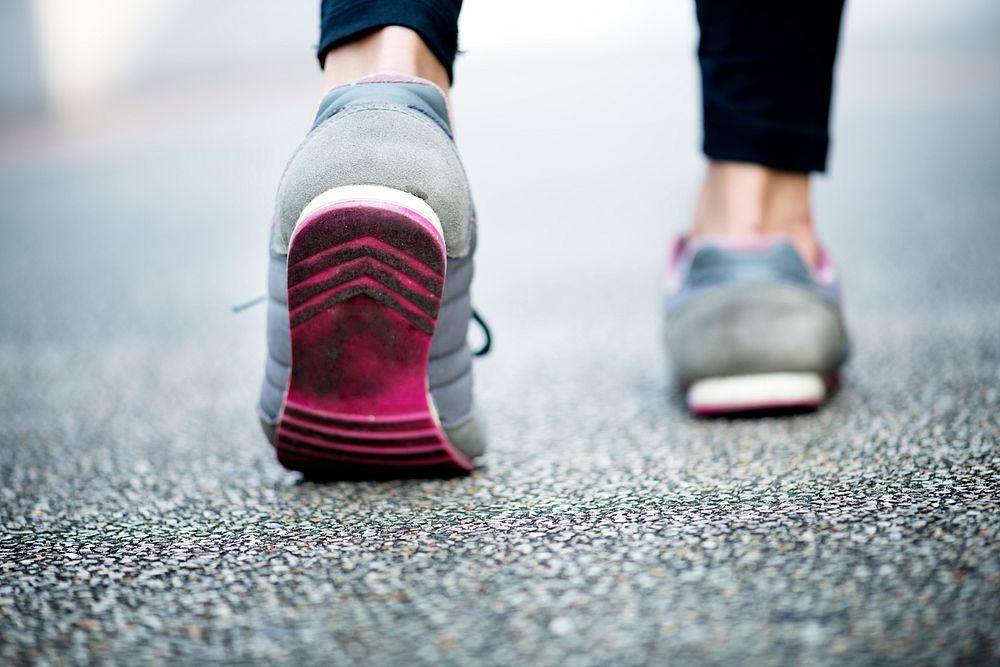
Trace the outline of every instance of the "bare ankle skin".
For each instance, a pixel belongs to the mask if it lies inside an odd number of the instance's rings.
[[[418,77],[432,81],[447,93],[450,85],[447,71],[419,35],[411,29],[400,26],[388,26],[374,31],[359,38],[330,50],[324,59],[324,91],[373,74],[390,72]]]
[[[690,237],[720,236],[735,240],[751,240],[760,236],[781,235],[788,237],[808,264],[815,267],[818,253],[818,243],[812,221],[809,175],[804,173],[784,172],[749,163],[710,161],[696,208]]]

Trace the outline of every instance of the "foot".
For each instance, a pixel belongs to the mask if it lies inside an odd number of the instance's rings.
[[[774,236],[740,240],[723,237],[678,240],[668,261],[665,340],[678,380],[685,389],[688,408],[697,415],[727,414],[779,409],[805,409],[819,407],[836,381],[839,368],[847,356],[847,338],[841,310],[837,275],[823,250],[817,246],[815,267],[809,265],[788,237]]]
[[[272,233],[268,325],[268,358],[259,406],[260,419],[283,465],[315,477],[385,477],[440,476],[469,472],[484,448],[485,437],[472,400],[472,354],[466,342],[476,230],[468,184],[453,142],[444,92],[427,80],[392,75],[371,77],[331,90],[323,99],[313,127],[288,164],[278,191],[276,217]]]

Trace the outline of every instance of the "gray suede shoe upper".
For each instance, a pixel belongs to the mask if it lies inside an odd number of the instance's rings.
[[[472,200],[466,176],[451,136],[444,98],[435,87],[425,84],[374,81],[357,83],[332,89],[322,100],[314,125],[289,162],[278,189],[276,204],[274,247],[279,254],[285,254],[296,220],[306,204],[321,193],[338,186],[375,184],[405,191],[426,201],[438,216],[444,230],[448,257],[462,257],[469,251]]]

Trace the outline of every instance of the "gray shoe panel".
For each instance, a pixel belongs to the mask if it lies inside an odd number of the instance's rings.
[[[839,305],[839,285],[820,285],[814,281],[810,270],[791,243],[781,242],[771,247],[756,251],[744,251],[709,245],[697,250],[688,264],[682,289],[666,301],[668,314],[689,300],[717,286],[738,284],[780,282],[799,286],[811,291],[835,305]]]
[[[443,299],[431,345],[428,372],[429,387],[441,420],[445,423],[456,422],[468,415],[472,408],[472,353],[467,342],[468,328],[472,313],[470,288],[474,273],[474,253],[476,241],[476,229],[473,225],[470,231],[470,251],[465,257],[448,260]],[[460,378],[467,378],[463,385],[468,389],[460,392],[455,388]]]
[[[772,372],[815,372],[825,377],[835,371],[845,356],[847,338],[839,309],[826,300],[801,287],[777,282],[767,282],[726,285],[705,293],[676,309],[667,319],[666,330],[667,347],[679,380],[684,384],[703,378]]]
[[[708,245],[696,251],[692,259],[686,282],[690,286],[695,287],[712,284],[740,281],[762,276],[781,276],[787,280],[807,284],[811,282],[810,270],[793,246],[787,242],[782,242],[758,251],[744,251],[713,245]]]
[[[258,408],[261,418],[276,423],[290,375],[291,347],[287,299],[286,270],[286,257],[277,253],[271,248],[269,255],[269,263],[266,336],[267,340],[268,352]]]
[[[329,91],[322,100],[313,124],[314,129],[347,107],[357,104],[370,104],[375,102],[409,108],[426,116],[451,137],[452,133],[449,122],[447,105],[440,92],[432,86],[418,83],[388,83],[371,82],[353,85],[340,86]]]
[[[459,451],[469,458],[474,459],[485,454],[487,442],[487,433],[483,416],[477,407],[473,405],[472,409],[464,418],[452,423],[443,423],[443,429],[450,443]]]
[[[473,262],[471,253],[464,258],[448,260],[444,291],[436,329],[432,341],[430,356],[432,361],[440,355],[449,353],[465,342],[472,309],[471,304],[470,286],[473,275]]]
[[[323,192],[337,186],[374,184],[402,190],[425,200],[438,215],[444,231],[448,257],[459,257],[467,254],[472,204],[467,179],[456,149],[447,131],[430,117],[425,97],[431,94],[441,96],[432,88],[421,85],[423,97],[405,88],[398,88],[393,95],[387,95],[385,86],[411,86],[415,84],[360,84],[350,88],[353,102],[322,121],[306,137],[288,164],[279,187],[276,204],[277,233],[274,237],[274,248],[284,255],[297,218],[308,202]],[[399,97],[409,97],[411,104],[401,104]]]

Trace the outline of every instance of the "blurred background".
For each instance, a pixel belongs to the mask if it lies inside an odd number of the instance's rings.
[[[85,4],[54,0],[10,0],[2,9],[4,89],[0,98],[5,121],[44,113],[55,118],[104,109],[157,88],[198,80],[217,79],[217,84],[240,75],[305,79],[316,71],[307,64],[318,33],[318,3],[302,0],[280,4],[261,0],[202,3],[192,0],[94,0]],[[692,3],[638,0],[611,12],[598,0],[560,1],[539,4],[524,0],[512,0],[501,7],[481,0],[466,0],[461,23],[463,68],[474,73],[483,64],[540,60],[556,65],[562,62],[621,54],[643,54],[688,59],[696,36]],[[942,47],[964,57],[966,65],[978,60],[981,67],[990,65],[999,25],[995,5],[987,0],[962,0],[947,7],[930,3],[915,8],[902,0],[887,0],[877,3],[849,3],[846,66],[850,67],[859,49],[897,55],[895,66],[884,70],[889,95],[903,92],[926,63],[911,62],[907,69],[897,59],[917,49],[931,60]],[[988,71],[965,70],[947,78],[970,82]],[[923,70],[924,81],[934,81],[936,71]]]
[[[322,80],[312,52],[318,36],[316,2],[128,0],[9,0],[0,10],[0,189],[3,221],[20,243],[6,243],[1,256],[6,270],[22,277],[3,290],[3,335],[23,332],[45,303],[48,317],[58,318],[64,293],[26,291],[24,280],[55,283],[91,303],[102,285],[120,299],[144,301],[152,277],[148,269],[165,262],[205,260],[156,300],[165,306],[204,299],[206,278],[224,299],[255,292],[264,272],[258,259],[269,222],[271,195],[285,160],[310,122]],[[696,30],[692,3],[640,0],[611,11],[599,0],[550,2],[468,0],[463,11],[454,97],[460,141],[487,230],[482,262],[489,274],[528,229],[561,238],[564,206],[574,196],[620,183],[622,194],[649,185],[671,213],[630,223],[637,236],[619,236],[622,256],[638,252],[638,272],[658,272],[659,246],[686,224],[700,170]],[[886,238],[890,224],[878,184],[909,183],[911,197],[935,196],[919,184],[918,172],[935,180],[943,228],[954,207],[966,205],[948,181],[966,167],[973,178],[993,178],[994,159],[1000,91],[1000,7],[990,0],[920,4],[887,0],[848,3],[836,88],[832,173],[844,186],[819,185],[819,223],[836,250],[838,238],[852,236],[862,242]],[[574,240],[584,257],[604,244],[597,229]],[[592,204],[582,220],[601,218],[607,198]],[[850,173],[861,167],[864,193],[854,191]],[[604,83],[608,93],[593,100],[589,86]],[[987,161],[979,169],[970,165],[964,149]],[[890,132],[910,131],[903,143],[891,143]],[[498,275],[479,284],[486,291],[503,282]],[[536,257],[528,252],[518,255],[527,268]],[[595,141],[603,160],[587,157]],[[976,219],[990,235],[998,226]],[[827,200],[839,196],[843,203],[833,210]],[[526,197],[530,207],[510,203]]]

